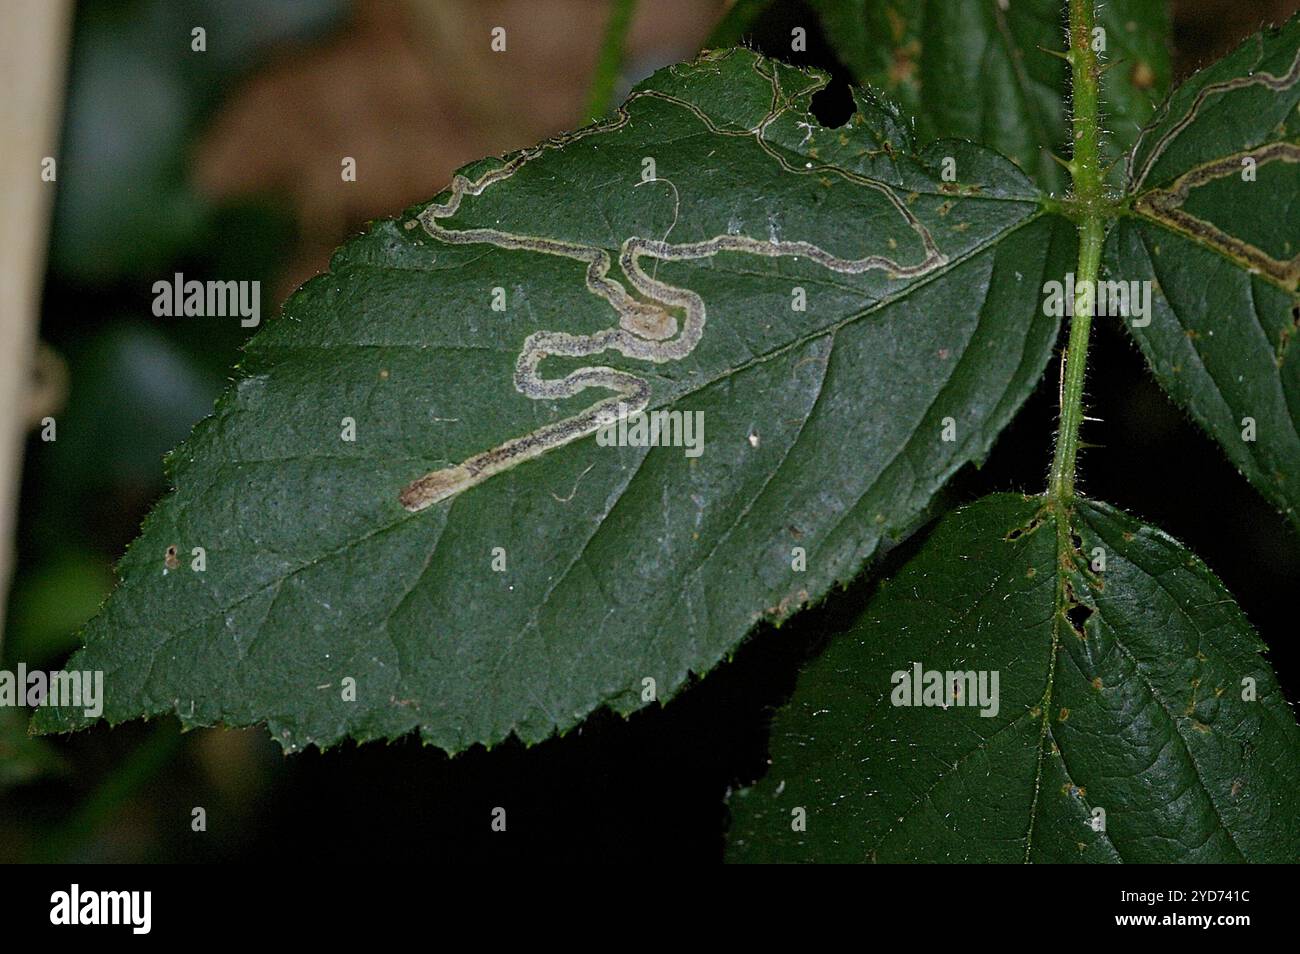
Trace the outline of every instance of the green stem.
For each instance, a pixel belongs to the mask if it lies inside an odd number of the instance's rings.
[[[1061,389],[1061,405],[1055,453],[1049,483],[1049,496],[1059,503],[1073,498],[1080,426],[1083,419],[1083,392],[1089,336],[1106,222],[1109,212],[1100,157],[1099,130],[1100,67],[1091,45],[1094,16],[1094,0],[1069,0],[1069,58],[1072,78],[1072,131],[1073,155],[1068,165],[1073,179],[1074,202],[1079,210],[1078,223],[1080,246],[1075,279],[1075,296]]]
[[[625,40],[630,28],[636,0],[612,0],[610,16],[606,29],[588,100],[586,117],[590,119],[600,118],[610,111],[623,60]]]
[[[1072,77],[1072,159],[1067,165],[1072,175],[1073,193],[1069,201],[1079,232],[1079,254],[1075,277],[1075,291],[1068,344],[1063,359],[1060,417],[1047,497],[1054,510],[1057,556],[1054,617],[1051,631],[1052,645],[1045,688],[1040,705],[1041,712],[1037,765],[1030,819],[1035,817],[1044,778],[1044,763],[1051,731],[1054,683],[1062,633],[1073,626],[1068,613],[1075,602],[1070,576],[1079,565],[1069,506],[1075,495],[1075,473],[1080,428],[1083,418],[1083,392],[1088,344],[1103,242],[1111,205],[1106,195],[1099,146],[1099,67],[1091,43],[1094,18],[1094,0],[1069,0],[1069,59]],[[1033,821],[1026,837],[1025,863],[1033,860]]]

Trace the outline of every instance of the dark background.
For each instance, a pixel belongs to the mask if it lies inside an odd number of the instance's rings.
[[[174,271],[259,278],[276,302],[326,263],[328,252],[366,222],[437,194],[458,165],[582,124],[582,106],[607,5],[601,0],[296,0],[266,4],[246,0],[86,0],[76,15],[42,323],[42,399],[58,414],[59,441],[28,443],[4,664],[59,665],[76,644],[76,631],[112,587],[112,565],[163,488],[161,456],[212,408],[246,333],[230,320],[153,318],[151,282]],[[527,750],[514,742],[451,759],[413,739],[283,757],[263,729],[180,732],[173,720],[96,729],[69,738],[26,740],[24,712],[0,709],[0,860],[104,861],[417,858],[427,860],[628,858],[718,861],[726,825],[725,793],[765,771],[768,716],[792,691],[800,662],[851,619],[871,591],[868,581],[778,629],[759,628],[734,658],[671,702],[623,720],[602,711],[566,737]],[[1300,540],[1233,470],[1213,443],[1163,397],[1121,329],[1103,320],[1095,325],[1088,393],[1092,422],[1085,426],[1081,489],[1165,529],[1198,553],[1221,577],[1263,636],[1288,698],[1300,699],[1300,660],[1288,603],[1300,574]],[[981,469],[968,468],[948,489],[950,503],[1001,490],[1040,491],[1044,486],[1056,418],[1056,364]],[[1175,73],[1179,78],[1220,55],[1263,22],[1283,20],[1300,2],[1176,2]],[[643,0],[630,42],[625,81],[694,54],[723,8],[713,0]],[[834,126],[848,117],[844,75],[806,7],[777,0],[750,32],[755,48],[832,72],[838,84],[816,100],[819,119]],[[506,77],[493,72],[477,51],[492,22],[529,32],[535,41]],[[189,28],[207,25],[210,53],[189,54]],[[343,154],[358,158],[359,182],[345,186],[337,174]],[[510,812],[508,834],[489,832],[489,811],[500,804]],[[789,53],[790,28],[809,29],[809,53]],[[189,812],[206,807],[208,832],[192,833]],[[919,534],[884,561],[886,572],[913,548]]]

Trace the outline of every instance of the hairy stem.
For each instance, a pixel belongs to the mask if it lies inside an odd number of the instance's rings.
[[[1073,497],[1080,427],[1083,417],[1083,392],[1090,327],[1108,210],[1099,147],[1099,104],[1100,68],[1091,45],[1094,22],[1094,0],[1069,0],[1069,53],[1072,81],[1071,138],[1074,152],[1068,166],[1072,176],[1074,201],[1079,211],[1078,222],[1080,245],[1072,316],[1062,381],[1060,414],[1055,452],[1047,494],[1058,503]]]
[[[588,99],[586,118],[595,119],[602,117],[614,106],[613,100],[617,82],[622,65],[626,37],[629,31],[636,0],[612,0],[610,14],[592,83]]]

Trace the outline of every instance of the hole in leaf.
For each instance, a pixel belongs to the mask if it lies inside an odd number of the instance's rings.
[[[1092,608],[1083,604],[1077,603],[1070,606],[1066,611],[1067,620],[1080,638],[1086,638],[1085,624],[1094,612]]]
[[[848,82],[842,79],[833,79],[826,87],[816,92],[811,98],[810,111],[820,124],[827,128],[837,128],[846,124],[855,113],[855,105]]]
[[[1065,583],[1064,593],[1066,604],[1065,615],[1069,624],[1080,639],[1086,639],[1086,633],[1085,624],[1095,610],[1091,607],[1079,602],[1072,582],[1068,580]]]
[[[1039,513],[1028,523],[1019,527],[1014,528],[1004,536],[1004,540],[1011,542],[1015,541],[1021,537],[1034,532],[1038,529],[1042,522],[1042,514]]]

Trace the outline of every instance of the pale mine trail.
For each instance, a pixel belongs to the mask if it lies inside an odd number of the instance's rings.
[[[657,280],[643,269],[640,260],[687,261],[732,251],[766,257],[806,258],[838,273],[860,274],[877,268],[896,278],[917,278],[945,265],[948,259],[938,250],[930,233],[887,183],[830,166],[795,167],[763,139],[767,127],[785,112],[777,75],[764,73],[756,61],[753,68],[773,85],[772,109],[760,123],[746,131],[723,129],[691,103],[654,90],[635,92],[612,120],[539,145],[473,181],[459,175],[453,179],[449,200],[429,206],[420,216],[421,226],[436,240],[455,245],[482,244],[573,259],[586,264],[586,290],[606,301],[619,316],[619,325],[587,336],[558,331],[537,331],[526,339],[514,372],[514,387],[521,393],[538,400],[564,399],[596,386],[614,393],[581,412],[508,441],[455,465],[430,472],[402,488],[398,498],[405,509],[416,513],[518,464],[593,433],[621,415],[637,414],[647,407],[651,389],[645,378],[606,366],[584,366],[556,380],[541,377],[538,366],[547,356],[586,357],[612,350],[627,357],[657,363],[679,360],[692,353],[703,335],[708,314],[699,294]],[[586,137],[619,130],[629,122],[628,103],[647,97],[668,101],[693,113],[712,134],[751,138],[786,171],[798,174],[831,173],[882,193],[919,238],[926,253],[920,263],[906,266],[881,255],[845,260],[807,241],[761,240],[726,233],[704,241],[678,244],[633,236],[622,242],[619,263],[631,286],[651,303],[637,299],[609,275],[611,258],[604,248],[486,228],[456,230],[444,228],[439,220],[455,215],[464,197],[479,195],[549,149],[556,149]],[[686,316],[681,329],[668,308],[680,308]]]

